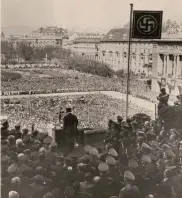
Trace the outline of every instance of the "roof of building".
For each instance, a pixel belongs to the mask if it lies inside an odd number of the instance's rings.
[[[42,27],[37,30],[36,30],[31,33],[63,33],[61,32],[65,33],[65,30],[63,28],[59,28],[59,27],[54,26],[52,27],[43,27],[45,28]]]
[[[100,38],[88,38],[84,37],[81,37],[74,39],[73,43],[99,43],[100,42]]]
[[[119,41],[128,40],[129,30],[125,28],[118,28],[116,29],[111,29],[105,36],[102,40],[105,41]]]
[[[111,29],[106,35],[102,40],[101,38],[101,42],[128,42],[129,34],[129,30],[125,28],[119,28],[115,29]],[[182,43],[182,30],[181,33],[181,38],[180,35],[180,29],[174,31],[174,28],[173,30],[170,34],[168,31],[168,36],[165,37],[165,34],[162,35],[162,39],[132,39],[132,42],[151,42],[155,43],[160,42],[177,42]],[[174,32],[176,32],[175,36],[174,33]]]

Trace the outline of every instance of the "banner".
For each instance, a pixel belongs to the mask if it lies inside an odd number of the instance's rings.
[[[166,79],[165,78],[161,78],[161,87],[164,87],[162,88],[166,87]]]
[[[137,10],[133,11],[133,26],[132,30],[133,30],[132,34],[132,38],[149,39],[161,39],[162,25],[162,20],[163,12],[161,11],[150,11]]]

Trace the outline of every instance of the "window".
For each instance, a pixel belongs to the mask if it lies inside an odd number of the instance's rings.
[[[116,52],[116,57],[119,58],[120,57],[120,53],[118,52]]]
[[[113,53],[114,52],[110,51],[109,52],[110,57],[112,57]]]
[[[145,59],[144,58],[144,54],[142,52],[140,55],[141,60]]]
[[[134,53],[133,52],[132,57],[135,61],[136,59],[136,54]]]
[[[123,54],[124,59],[125,58],[127,57],[127,53],[125,51]]]

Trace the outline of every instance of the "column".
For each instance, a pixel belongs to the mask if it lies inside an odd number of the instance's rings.
[[[176,78],[177,64],[177,55],[174,55],[174,64],[173,77]]]
[[[157,75],[162,73],[162,68],[163,66],[161,62],[162,62],[161,59],[161,54],[157,54]]]
[[[159,73],[163,75],[164,75],[164,55],[162,53],[162,56],[159,56],[159,60],[160,68]]]
[[[166,61],[166,76],[168,76],[169,72],[170,71],[168,67],[171,67],[172,69],[172,65],[170,65],[169,56],[169,54],[167,54]]]
[[[164,53],[164,63],[163,61],[164,67],[164,74],[162,75],[166,76],[166,55]]]
[[[177,76],[180,75],[180,57],[178,54],[176,57],[176,61],[175,74],[175,79],[179,77]]]
[[[167,54],[168,55],[164,55],[164,77],[167,77],[168,71],[166,70],[168,70],[167,66],[169,63],[169,55]]]

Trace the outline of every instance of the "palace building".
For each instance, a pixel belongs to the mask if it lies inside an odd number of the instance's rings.
[[[35,31],[32,31],[30,34],[26,35],[22,38],[22,42],[23,41],[30,44],[33,47],[37,47],[39,48],[47,46],[60,47],[62,46],[62,40],[66,33],[66,31],[64,29],[56,27],[46,27],[44,28],[42,27]]]
[[[98,62],[98,55],[99,57],[98,49],[99,51],[98,46],[100,42],[100,39],[98,38],[76,38],[73,42],[72,47],[71,45],[71,50],[75,55],[79,56],[84,59],[97,60]]]
[[[177,94],[182,93],[182,31],[182,27],[176,26],[172,26],[166,33],[162,35],[162,39],[158,40],[143,40],[132,39],[130,55],[130,71],[137,74],[143,74],[148,78],[152,79],[152,90],[158,92],[161,87],[165,87],[169,92],[176,95]],[[128,57],[128,30],[124,28],[117,29],[111,29],[103,38],[97,39],[91,38],[87,39],[83,38],[76,38],[73,42],[71,49],[73,53],[78,55],[84,58],[90,59],[102,62],[108,64],[114,71],[121,70],[127,73]]]

